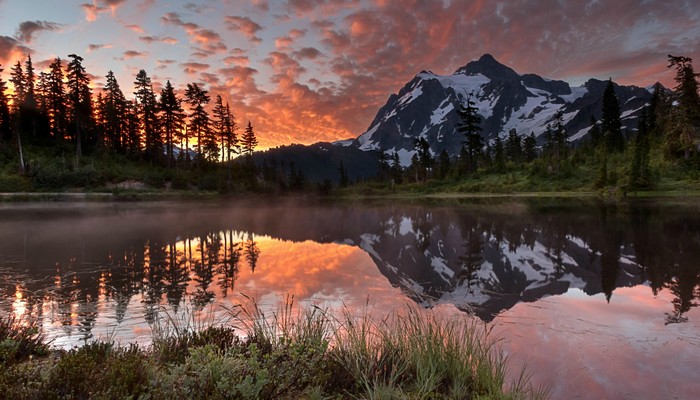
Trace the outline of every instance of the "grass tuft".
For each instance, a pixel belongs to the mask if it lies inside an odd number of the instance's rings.
[[[335,312],[315,306],[299,307],[290,296],[273,311],[267,313],[254,299],[248,298],[247,304],[230,309],[227,319],[201,318],[198,312],[171,315],[164,313],[153,325],[153,344],[148,348],[117,346],[110,342],[96,342],[68,351],[55,351],[45,358],[0,359],[0,392],[12,398],[87,398],[290,399],[495,399],[548,398],[547,390],[531,387],[529,374],[524,369],[514,383],[507,384],[508,360],[498,349],[498,341],[486,325],[464,315],[445,317],[434,311],[407,306],[381,319],[374,319],[367,311],[357,316],[347,309]],[[28,336],[21,326],[4,321],[5,337],[20,338]],[[42,336],[29,335],[33,341]]]

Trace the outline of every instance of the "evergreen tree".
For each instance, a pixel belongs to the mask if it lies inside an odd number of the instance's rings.
[[[526,136],[523,140],[523,157],[526,162],[530,162],[534,161],[537,157],[537,144],[536,139],[533,133],[531,131],[530,135]]]
[[[24,99],[21,105],[23,109],[22,124],[25,130],[31,133],[31,137],[35,140],[39,139],[38,125],[37,102],[35,90],[35,72],[31,57],[28,53],[25,63],[24,77],[25,81],[25,88]]]
[[[124,107],[124,113],[122,121],[122,145],[126,154],[134,158],[139,158],[142,152],[141,123],[139,116],[139,111],[137,103],[134,101],[126,100]]]
[[[159,126],[158,111],[158,103],[152,85],[151,80],[148,76],[145,70],[141,69],[137,74],[134,84],[136,91],[134,91],[136,108],[143,136],[144,152],[146,159],[153,161],[161,159],[163,152],[163,147],[161,131]]]
[[[62,62],[60,58],[56,58],[49,66],[50,71],[49,75],[47,91],[48,115],[51,132],[54,138],[60,140],[66,139],[68,134],[68,114],[66,96],[64,82],[64,75],[62,66]]]
[[[228,101],[225,106],[226,119],[225,130],[225,134],[223,138],[225,142],[225,151],[226,159],[229,163],[232,159],[232,154],[236,154],[240,153],[240,149],[239,142],[236,132],[238,127],[235,117],[232,113],[230,109]]]
[[[198,160],[198,166],[201,160],[204,156],[204,152],[205,138],[208,134],[210,130],[210,123],[209,116],[204,106],[209,103],[210,99],[208,95],[208,91],[200,89],[196,83],[188,84],[185,93],[186,102],[190,105],[189,131],[196,137],[196,149]]]
[[[621,119],[618,99],[615,93],[613,81],[609,80],[603,95],[602,104],[601,130],[605,141],[608,152],[621,152],[624,147],[624,139],[621,127]]]
[[[434,161],[432,155],[430,151],[430,145],[428,141],[423,137],[419,137],[415,142],[414,146],[416,153],[418,157],[418,176],[420,180],[425,180],[429,178],[430,174]]]
[[[475,103],[471,99],[471,95],[467,95],[466,104],[461,103],[456,111],[459,118],[457,126],[457,131],[465,135],[465,140],[463,143],[466,147],[466,152],[467,158],[466,163],[469,171],[476,171],[477,159],[483,147],[483,140],[480,134],[481,129],[479,126],[481,120],[476,108],[474,107]]]
[[[258,143],[253,127],[249,120],[244,133],[241,139],[242,152],[248,160],[252,160],[252,155]]]
[[[217,96],[213,110],[214,122],[213,122],[215,134],[221,145],[222,157],[222,161],[231,161],[231,154],[237,141],[234,129],[235,129],[235,120],[230,111],[228,103],[224,106],[221,96],[217,94]]]
[[[523,156],[522,142],[520,137],[518,136],[515,127],[509,131],[508,136],[506,142],[506,155],[509,161],[516,163],[521,163]]]
[[[347,169],[346,169],[342,160],[340,161],[339,170],[339,185],[342,189],[342,187],[346,187],[349,185],[349,181]]]
[[[13,106],[18,113],[20,105],[24,103],[25,99],[26,88],[25,81],[26,83],[24,72],[20,61],[17,61],[11,69],[11,76],[10,81],[14,88],[13,102]]]
[[[638,131],[635,143],[635,148],[630,175],[630,187],[633,189],[642,189],[651,187],[651,178],[649,158],[650,146],[649,140],[647,108],[643,108],[638,125]]]
[[[161,91],[159,105],[161,116],[160,120],[165,138],[165,146],[167,165],[170,168],[174,160],[174,141],[182,128],[184,119],[184,112],[181,106],[181,101],[177,96],[172,85],[168,79],[165,86]]]
[[[104,89],[105,94],[103,103],[100,111],[104,126],[104,137],[107,147],[119,153],[126,153],[128,147],[134,148],[133,143],[130,147],[126,144],[128,140],[125,134],[127,122],[126,122],[128,103],[111,69],[106,76],[106,83]]]
[[[678,106],[673,108],[673,122],[668,133],[668,140],[671,150],[677,149],[684,154],[684,158],[689,159],[691,151],[697,151],[698,133],[700,125],[700,96],[698,92],[698,78],[700,74],[695,73],[693,67],[691,58],[682,56],[676,56],[668,55],[669,68],[674,68],[676,73],[675,80],[678,84],[674,89],[674,98],[678,102]]]
[[[398,153],[394,151],[391,156],[391,164],[390,168],[391,174],[392,179],[395,184],[400,184],[402,181],[403,169],[401,165],[400,160]]]
[[[6,93],[7,88],[6,83],[2,78],[1,74],[4,70],[0,64],[0,145],[4,142],[9,142],[11,138],[11,125],[9,103],[9,99]]]
[[[22,109],[21,105],[24,101],[25,97],[25,76],[21,64],[18,60],[11,70],[11,76],[10,81],[13,85],[14,91],[11,114],[13,137],[17,145],[19,157],[19,169],[20,173],[24,173],[25,169],[20,127],[20,122],[22,118]]]
[[[594,116],[591,116],[590,123],[591,126],[589,130],[590,137],[591,143],[594,148],[598,147],[599,145],[603,143],[603,138],[602,133]]]
[[[451,166],[451,160],[449,155],[445,149],[439,154],[438,160],[439,168],[439,179],[445,179],[449,173]]]
[[[379,149],[377,156],[378,168],[378,174],[377,179],[381,182],[385,181],[389,175],[389,171],[390,171],[388,155],[384,149]]]
[[[500,137],[497,136],[493,143],[492,154],[492,159],[495,170],[502,173],[505,169],[505,154],[503,142]]]
[[[73,137],[76,143],[76,156],[79,161],[82,154],[82,142],[88,140],[91,144],[95,144],[94,138],[88,135],[90,128],[93,124],[92,119],[92,100],[91,91],[89,87],[89,79],[82,64],[83,58],[74,54],[67,56],[71,59],[67,67],[67,78],[70,120],[73,131]]]
[[[568,134],[565,127],[563,120],[563,114],[561,110],[556,113],[554,126],[553,127],[553,134],[555,150],[555,155],[558,160],[565,159],[568,155]]]

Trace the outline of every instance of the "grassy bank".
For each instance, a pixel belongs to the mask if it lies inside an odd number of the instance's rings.
[[[354,316],[347,311],[338,319],[327,311],[312,306],[299,312],[289,301],[270,315],[266,315],[256,306],[232,310],[231,319],[223,326],[178,321],[168,317],[153,329],[153,344],[146,348],[135,345],[120,346],[107,342],[92,343],[69,351],[52,350],[35,328],[4,318],[0,324],[0,397],[16,399],[86,398],[103,399],[132,398],[211,399],[497,399],[546,398],[546,391],[533,389],[524,373],[514,384],[506,384],[507,359],[497,350],[497,341],[482,324],[464,316],[450,318],[408,307],[378,322],[368,315]]]

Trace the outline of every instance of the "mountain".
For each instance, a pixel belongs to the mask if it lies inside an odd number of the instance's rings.
[[[451,75],[438,75],[428,71],[421,71],[396,94],[391,95],[384,106],[380,108],[367,130],[356,139],[336,142],[339,146],[356,147],[362,150],[381,150],[398,153],[404,166],[409,165],[415,140],[420,137],[427,139],[434,155],[444,150],[453,155],[458,154],[464,137],[454,130],[458,119],[456,109],[470,94],[481,118],[482,136],[487,140],[506,136],[511,128],[521,135],[535,134],[541,144],[547,125],[553,121],[557,112],[561,111],[570,140],[573,144],[585,138],[590,128],[591,117],[601,119],[602,95],[607,82],[591,78],[581,87],[571,87],[567,82],[543,78],[534,74],[519,74],[512,69],[500,63],[487,53],[477,61],[473,61],[458,69]],[[620,105],[623,127],[628,131],[636,130],[637,118],[643,106],[651,100],[651,94],[647,89],[634,86],[623,86],[615,84],[615,91]]]

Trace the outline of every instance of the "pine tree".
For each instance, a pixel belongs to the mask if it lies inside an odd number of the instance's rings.
[[[0,64],[0,145],[4,142],[9,142],[11,139],[11,125],[9,103],[9,99],[6,93],[7,88],[6,83],[2,78],[1,74],[4,70]]]
[[[451,160],[449,155],[445,149],[439,154],[438,160],[439,166],[439,176],[441,179],[445,179],[449,173],[451,166]]]
[[[481,120],[476,108],[474,107],[475,103],[471,99],[471,95],[467,95],[466,104],[460,103],[457,113],[459,120],[457,124],[457,131],[465,135],[465,140],[463,143],[466,147],[466,154],[468,158],[466,161],[467,167],[469,171],[475,171],[477,164],[477,158],[483,147],[483,140],[480,134],[481,129],[479,126]]]
[[[416,153],[418,157],[418,176],[420,180],[427,180],[430,176],[430,172],[432,168],[434,161],[432,155],[430,151],[430,145],[428,141],[423,137],[419,137],[415,142],[414,146]]]
[[[225,149],[226,161],[230,162],[232,158],[232,154],[236,154],[240,153],[240,147],[238,138],[236,133],[238,126],[235,117],[230,109],[228,101],[225,106],[227,119],[226,117],[225,135],[223,139],[225,140]]]
[[[104,126],[105,140],[108,147],[119,153],[126,153],[128,147],[136,147],[133,143],[127,147],[128,136],[125,134],[127,125],[127,111],[128,106],[127,101],[121,90],[114,74],[110,69],[106,76],[106,83],[104,89],[105,94],[102,112],[102,118],[104,121]]]
[[[389,165],[389,160],[388,156],[386,152],[383,148],[380,148],[377,155],[378,169],[378,173],[377,180],[381,182],[385,181],[388,177],[390,168]]]
[[[395,150],[390,157],[391,161],[390,172],[391,170],[391,177],[395,184],[399,184],[402,182],[403,170],[402,166],[401,166],[399,154]]]
[[[598,121],[596,120],[594,116],[591,116],[590,122],[591,128],[590,126],[589,132],[591,143],[594,148],[598,147],[603,141],[602,133],[598,125]]]
[[[340,161],[339,172],[339,185],[342,189],[342,187],[346,187],[349,185],[349,181],[347,169],[346,169],[342,160]]]
[[[63,140],[67,138],[68,118],[68,114],[66,96],[64,82],[64,75],[62,66],[62,62],[60,58],[56,58],[49,66],[50,71],[47,90],[48,113],[50,128],[54,138],[59,140]]]
[[[648,125],[647,109],[645,106],[642,110],[639,120],[637,137],[635,143],[635,148],[630,175],[630,187],[633,189],[643,189],[651,187],[651,178],[649,158],[650,147]]]
[[[537,157],[537,144],[536,139],[533,133],[531,131],[530,135],[526,136],[523,140],[523,157],[526,162],[530,162],[534,161]]]
[[[251,160],[254,151],[258,144],[258,140],[257,139],[252,125],[249,120],[244,133],[241,138],[242,152],[248,160]]]
[[[494,167],[496,171],[501,172],[505,171],[505,154],[503,142],[500,137],[496,137],[493,144],[492,153],[492,158]]]
[[[74,54],[67,56],[71,59],[67,67],[67,78],[70,120],[74,131],[73,136],[76,143],[76,155],[78,162],[82,154],[82,142],[88,139],[93,145],[95,141],[92,137],[88,137],[88,132],[92,124],[92,102],[91,91],[89,87],[89,79],[82,64],[83,58]]]
[[[161,91],[160,97],[159,108],[162,114],[161,119],[161,123],[165,139],[167,166],[170,167],[174,161],[174,140],[179,134],[182,128],[184,119],[184,112],[181,106],[181,101],[177,96],[172,85],[168,79],[165,86]]]
[[[208,91],[202,89],[195,83],[187,84],[187,88],[185,92],[185,97],[187,102],[190,106],[189,127],[190,133],[196,136],[197,165],[199,165],[201,160],[204,156],[204,152],[205,138],[208,134],[210,130],[210,121],[209,116],[204,106],[209,103],[210,99],[208,95]]]
[[[669,68],[674,68],[676,72],[675,80],[678,84],[674,89],[674,98],[678,102],[678,106],[673,108],[673,122],[671,128],[668,133],[669,144],[672,150],[677,149],[684,154],[684,158],[688,159],[692,151],[697,151],[697,145],[700,127],[700,95],[698,92],[698,78],[700,74],[695,73],[691,58],[682,56],[676,56],[668,55]]]
[[[136,91],[134,92],[137,112],[140,122],[141,130],[143,134],[144,152],[146,159],[153,161],[161,159],[163,152],[163,146],[161,132],[159,125],[157,100],[152,85],[151,80],[148,76],[145,70],[141,69],[137,74],[134,84]]]
[[[624,139],[621,127],[621,119],[618,99],[615,93],[613,81],[610,79],[603,94],[602,105],[601,130],[605,141],[608,152],[621,152],[624,148]]]
[[[233,115],[231,114],[229,104],[224,105],[221,96],[217,94],[217,96],[213,110],[214,121],[213,122],[214,129],[213,130],[221,146],[222,161],[230,161],[232,152],[237,144],[237,137],[235,133],[236,124]]]
[[[509,132],[506,142],[506,155],[509,161],[516,163],[520,163],[523,157],[522,140],[518,135],[515,128],[512,128]]]

